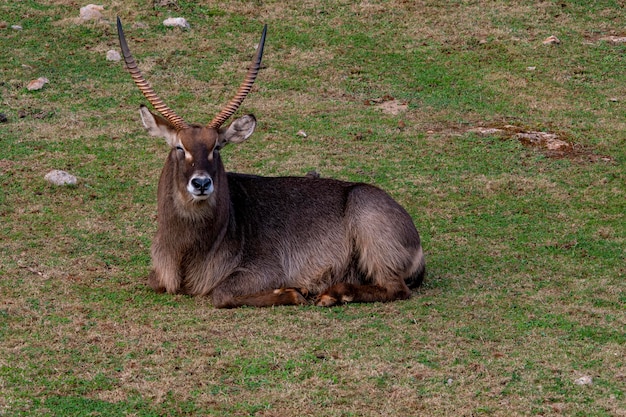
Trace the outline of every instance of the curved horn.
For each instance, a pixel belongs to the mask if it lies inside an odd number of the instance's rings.
[[[127,69],[135,83],[153,107],[174,126],[176,130],[182,130],[189,125],[181,118],[174,113],[158,96],[143,76],[134,59],[127,44],[124,34],[120,18],[117,16],[117,28],[120,45]]]
[[[259,71],[263,53],[266,35],[267,27],[265,24],[263,30],[255,56],[252,61],[251,66],[244,80],[235,96],[231,100],[223,109],[207,126],[213,128],[218,128],[231,116],[235,113],[250,91]]]

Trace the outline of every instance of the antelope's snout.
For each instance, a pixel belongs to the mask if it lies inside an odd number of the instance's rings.
[[[191,194],[194,199],[202,200],[208,198],[212,194],[214,190],[213,181],[211,177],[206,174],[194,174],[189,181],[187,187],[187,191]]]

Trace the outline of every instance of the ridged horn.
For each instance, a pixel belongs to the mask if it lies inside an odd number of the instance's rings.
[[[168,121],[174,126],[176,130],[181,130],[189,126],[183,119],[174,113],[158,96],[143,76],[131,53],[126,41],[119,15],[117,18],[117,26],[119,41],[126,67],[136,85],[153,107]]]
[[[231,116],[235,113],[250,91],[260,69],[266,35],[267,29],[267,25],[264,25],[262,35],[250,68],[244,80],[235,96],[231,100],[211,122],[206,126],[213,128],[218,128]]]

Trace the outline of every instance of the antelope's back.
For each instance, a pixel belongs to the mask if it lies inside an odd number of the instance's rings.
[[[292,235],[309,235],[314,228],[326,230],[342,226],[345,208],[351,189],[360,184],[346,182],[330,179],[321,179],[301,177],[265,177],[234,173],[228,173],[230,195],[238,224],[244,223],[257,230],[255,234],[275,235],[286,233]]]
[[[235,217],[238,227],[245,227],[248,238],[262,240],[257,243],[266,246],[295,244],[302,245],[306,242],[316,245],[336,245],[353,246],[357,229],[369,222],[385,226],[393,236],[410,246],[420,246],[419,236],[408,213],[384,191],[372,185],[324,178],[294,177],[265,177],[234,173],[228,173],[228,180]]]

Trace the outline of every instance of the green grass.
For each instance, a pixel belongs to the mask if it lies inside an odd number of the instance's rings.
[[[626,188],[624,143],[626,90],[623,73],[626,44],[601,40],[608,35],[625,36],[623,1],[278,2],[176,2],[163,6],[137,1],[105,5],[105,23],[79,23],[76,2],[0,1],[0,111],[9,119],[0,130],[0,416],[111,416],[221,415],[225,416],[526,415],[612,416],[626,414],[626,298],[624,290]],[[168,147],[144,132],[136,110],[145,100],[121,65],[105,61],[106,50],[118,48],[113,19],[122,16],[131,49],[149,81],[170,107],[190,122],[206,123],[234,93],[245,72],[264,22],[269,26],[264,68],[239,114],[254,113],[260,124],[249,142],[222,151],[228,170],[266,175],[302,175],[314,169],[324,176],[378,184],[406,206],[422,236],[430,270],[424,285],[408,301],[329,308],[299,307],[223,311],[214,309],[208,299],[153,294],[144,283],[150,268],[149,247],[156,228],[156,183]],[[551,131],[572,145],[575,152],[556,154],[518,142],[515,131]],[[80,178],[75,187],[53,187],[42,178],[51,169],[64,169]],[[188,32],[162,27],[161,21],[172,16],[185,16],[192,26]],[[50,81],[41,91],[27,91],[27,82],[45,75]],[[498,127],[505,133],[489,135],[477,133],[477,127]],[[404,106],[396,115],[383,110],[393,99]],[[592,376],[592,385],[576,386],[577,377]],[[554,34],[562,44],[546,46],[541,41]]]

